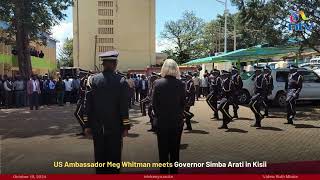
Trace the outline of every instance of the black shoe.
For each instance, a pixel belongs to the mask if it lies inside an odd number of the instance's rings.
[[[288,122],[284,123],[285,124],[291,124],[292,126],[293,122],[293,121],[289,119]]]
[[[150,132],[155,132],[155,130],[153,129],[151,129],[146,131]]]
[[[217,129],[228,129],[228,126],[226,125],[222,125],[222,126]]]
[[[192,131],[192,128],[185,128],[184,130]]]
[[[146,113],[142,113],[142,116],[146,116]]]
[[[251,127],[259,127],[258,124],[253,124],[255,125],[251,125]]]
[[[83,132],[81,133],[76,134],[76,136],[85,136],[85,133]]]

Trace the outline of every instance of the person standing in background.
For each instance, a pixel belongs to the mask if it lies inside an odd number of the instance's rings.
[[[134,105],[134,98],[133,98],[134,96],[135,84],[133,79],[131,79],[131,75],[129,74],[127,74],[127,78],[126,80],[128,84],[129,88],[128,89],[129,93],[128,98],[128,106],[131,110],[133,103]]]
[[[72,98],[71,102],[74,103],[76,103],[79,98],[80,85],[80,81],[79,76],[75,76],[77,77],[73,80],[72,81]]]
[[[33,74],[32,79],[29,80],[27,84],[27,92],[29,96],[30,104],[30,110],[33,110],[35,106],[36,111],[37,110],[39,109],[39,96],[41,93],[40,84],[39,80],[38,80],[36,75],[34,75]]]
[[[67,103],[69,102],[70,104],[71,100],[72,86],[72,81],[69,77],[68,75],[64,81],[65,87],[65,97],[64,101]]]
[[[4,103],[5,101],[5,106],[7,109],[11,107],[12,106],[12,102],[13,92],[12,94],[13,89],[13,85],[10,78],[5,75],[4,78],[4,84],[3,82],[4,89],[5,99]]]
[[[50,77],[48,85],[49,89],[48,93],[49,97],[49,104],[54,104],[56,103],[55,92],[55,85],[56,83],[52,77]]]
[[[25,104],[25,84],[21,77],[17,75],[16,80],[13,84],[13,88],[15,93],[15,99],[16,107],[19,108],[24,106]]]
[[[64,104],[64,98],[65,88],[65,84],[61,77],[59,77],[58,81],[55,86],[56,93],[57,97],[57,102],[59,106],[63,106]]]
[[[171,59],[167,59],[164,63],[161,70],[161,74],[162,78],[155,81],[153,94],[152,97],[152,103],[155,115],[156,121],[155,125],[157,136],[159,157],[160,163],[172,163],[179,162],[179,157],[181,137],[184,123],[183,119],[186,102],[186,97],[185,84],[181,82],[178,78],[180,78],[180,73],[179,68],[176,62]],[[174,174],[178,173],[178,168],[174,167],[160,167],[160,174]]]
[[[148,93],[148,80],[147,80],[145,75],[143,75],[142,74],[141,79],[139,83],[140,95],[140,101],[146,98],[146,97]]]
[[[206,97],[208,94],[209,89],[208,76],[206,73],[203,77],[202,79],[201,77],[201,90],[203,97]]]
[[[193,81],[195,88],[195,95],[197,102],[199,100],[200,92],[200,77],[199,79],[198,75],[194,75],[193,80]]]
[[[2,76],[0,73],[0,109],[4,104],[4,92],[3,81]]]
[[[140,82],[140,76],[139,75],[135,75],[135,98],[136,102],[140,102],[139,96],[140,94],[140,86],[139,88]]]

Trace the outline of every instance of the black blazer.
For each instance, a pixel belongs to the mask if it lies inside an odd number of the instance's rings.
[[[157,123],[157,129],[165,128],[163,129],[176,128],[183,128],[183,114],[186,103],[186,98],[185,85],[179,80],[174,77],[170,76],[165,77],[155,81],[153,94],[152,97],[152,102],[154,109],[155,115],[158,120]]]

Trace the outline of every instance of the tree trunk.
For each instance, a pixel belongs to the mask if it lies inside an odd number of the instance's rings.
[[[16,35],[16,43],[18,62],[20,74],[23,77],[31,78],[30,77],[32,73],[31,59],[29,45],[30,41],[28,31],[26,28],[26,25],[24,19],[26,18],[27,14],[27,13],[24,7],[25,7],[24,1],[20,1],[19,0],[15,1],[15,10],[16,30],[17,30]]]

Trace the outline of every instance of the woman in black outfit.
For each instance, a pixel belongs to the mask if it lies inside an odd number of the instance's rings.
[[[180,74],[178,66],[176,62],[171,59],[167,59],[164,63],[161,70],[161,74],[162,78],[155,81],[152,102],[156,119],[156,128],[157,134],[159,155],[160,163],[166,163],[168,162],[173,164],[179,161],[179,151],[182,132],[184,122],[183,111],[184,113],[185,101],[185,85],[179,80]],[[170,168],[160,168],[160,173],[165,174],[174,174],[178,173],[178,168],[172,167]]]

